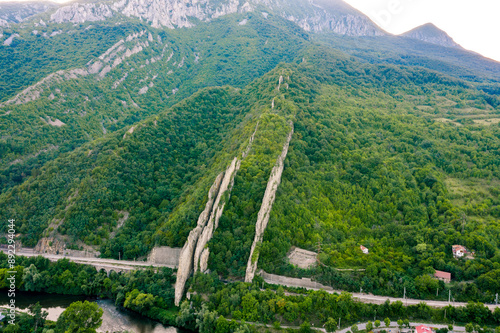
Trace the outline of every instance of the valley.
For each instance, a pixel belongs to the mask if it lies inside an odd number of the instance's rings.
[[[236,1],[126,0],[18,9],[26,16],[15,23],[10,8],[4,9],[0,53],[0,220],[16,220],[15,243],[28,250],[16,257],[18,288],[27,291],[96,296],[112,299],[116,305],[166,324],[203,332],[257,332],[244,321],[272,324],[276,331],[283,327],[322,327],[343,317],[343,327],[372,317],[480,324],[484,333],[500,325],[500,310],[496,304],[500,286],[500,64],[463,49],[439,28],[427,24],[401,36],[390,35],[343,1],[266,0]],[[8,261],[1,254],[0,281],[7,287]],[[307,281],[307,286],[272,283],[271,275],[287,281]],[[454,253],[458,245],[466,250],[463,257]],[[436,272],[450,276],[444,282]]]

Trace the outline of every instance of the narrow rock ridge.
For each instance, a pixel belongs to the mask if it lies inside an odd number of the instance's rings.
[[[244,159],[249,153],[256,133],[259,125],[259,122],[257,122],[255,129],[253,133],[250,138],[249,142],[246,149],[245,150],[242,154],[242,159]]]
[[[270,214],[276,195],[277,190],[281,181],[281,177],[284,166],[284,161],[286,157],[294,129],[292,121],[290,123],[291,130],[288,135],[281,154],[278,158],[275,165],[272,170],[271,173],[257,218],[255,235],[247,265],[245,278],[245,282],[252,282],[256,271],[258,261],[259,251],[256,251],[257,246],[261,244],[266,227],[268,223]]]
[[[194,265],[194,272],[197,272],[200,266],[204,268],[208,265],[204,261],[202,266],[200,264],[200,257],[207,244],[213,236],[213,232],[217,229],[220,217],[222,215],[227,199],[228,198],[222,199],[226,192],[230,194],[234,183],[234,177],[240,165],[238,158],[235,157],[225,172],[220,188],[207,224],[203,229],[197,243],[193,261]],[[208,253],[205,253],[204,259],[208,259]]]
[[[207,270],[209,254],[209,249],[207,245],[217,228],[226,203],[228,200],[232,189],[234,185],[234,178],[241,165],[241,160],[235,157],[226,170],[217,177],[209,192],[209,197],[204,211],[200,214],[197,225],[190,233],[186,242],[179,255],[177,278],[175,286],[175,305],[179,305],[184,291],[186,282],[194,268],[194,272],[200,271],[203,272]],[[247,156],[251,148],[259,123],[257,122],[255,129],[244,152],[242,154],[242,160]]]
[[[175,297],[174,301],[176,306],[179,306],[182,296],[184,292],[185,284],[191,273],[193,265],[193,253],[199,237],[208,220],[213,204],[221,183],[224,173],[220,173],[217,177],[210,189],[208,195],[208,199],[205,208],[198,218],[197,225],[189,234],[188,238],[179,255],[179,260],[177,273],[177,277],[175,285]]]
[[[16,105],[23,104],[34,101],[40,98],[44,90],[50,90],[53,85],[72,79],[83,77],[89,75],[97,75],[98,78],[102,78],[113,69],[122,63],[126,59],[131,56],[140,52],[149,47],[148,36],[145,29],[141,32],[132,34],[116,43],[96,59],[87,63],[85,67],[67,70],[60,70],[50,74],[36,83],[26,88],[10,99],[0,104],[0,108],[12,104]],[[51,100],[53,95],[48,96]],[[2,115],[9,114],[9,112]]]

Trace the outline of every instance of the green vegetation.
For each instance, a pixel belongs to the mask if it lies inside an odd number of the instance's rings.
[[[92,333],[96,332],[96,329],[100,327],[102,323],[102,318],[103,310],[95,303],[85,301],[83,302],[77,302],[73,303],[63,311],[57,321],[55,332],[62,333]]]

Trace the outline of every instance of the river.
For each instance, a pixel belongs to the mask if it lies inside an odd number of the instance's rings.
[[[103,310],[103,323],[97,332],[116,332],[125,331],[137,333],[186,333],[187,331],[173,327],[165,326],[135,313],[118,309],[111,300],[105,300],[81,296],[63,295],[27,292],[16,291],[16,306],[18,311],[27,312],[28,305],[38,302],[42,305],[43,309],[49,313],[47,319],[55,321],[65,309],[73,302],[87,300],[97,303]],[[10,300],[5,289],[0,294],[0,306],[5,307]]]

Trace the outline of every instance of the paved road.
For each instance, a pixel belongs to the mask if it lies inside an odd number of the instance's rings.
[[[35,253],[31,250],[21,250],[15,254],[29,257],[41,255],[46,258],[52,261],[56,261],[63,258],[66,258],[76,263],[89,264],[99,268],[103,268],[108,271],[113,269],[120,270],[130,270],[151,267],[167,267],[172,268],[176,267],[172,265],[156,264],[140,261],[133,261],[109,259],[89,257],[77,257],[49,254],[41,254]],[[407,305],[415,305],[424,302],[430,306],[440,308],[450,305],[457,306],[464,306],[468,303],[439,301],[397,298],[384,296],[378,296],[362,293],[352,293],[353,297],[363,302],[377,304],[382,304],[388,299],[392,302],[400,301]],[[492,311],[500,305],[486,304],[487,307]],[[267,283],[280,284],[279,282],[266,279],[264,279]],[[325,290],[330,293],[341,293],[341,290]],[[281,284],[283,285],[293,287],[297,287],[297,286],[286,284]],[[320,290],[317,288],[305,288],[311,290]],[[5,248],[0,251],[7,252]]]
[[[109,259],[90,257],[78,257],[61,255],[49,254],[43,254],[35,253],[31,250],[21,250],[16,252],[16,255],[24,256],[29,257],[35,257],[40,255],[52,261],[56,261],[60,259],[66,258],[75,263],[87,264],[91,265],[108,270],[116,269],[123,270],[131,270],[144,268],[151,267],[165,267],[174,268],[174,265],[154,264],[149,262],[120,260]],[[2,251],[6,253],[8,251],[5,249],[0,249]]]
[[[401,301],[405,305],[417,305],[423,302],[432,307],[441,308],[445,307],[449,305],[456,306],[466,306],[468,303],[458,302],[454,302],[440,301],[428,300],[396,298],[392,297],[384,296],[376,296],[371,294],[361,293],[351,293],[353,297],[364,303],[383,304],[387,299],[391,302]],[[291,287],[299,287],[304,288],[310,290],[320,290],[320,288],[315,288],[289,284],[285,283],[281,283],[278,281],[265,278],[264,279],[265,282],[270,284],[281,285]],[[490,304],[484,304],[492,311],[496,308],[500,308],[500,305]],[[341,290],[336,290],[330,289],[328,290],[322,289],[329,293],[341,293]]]

